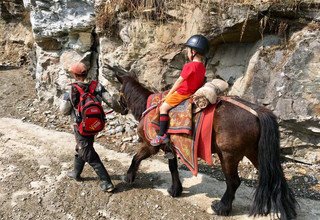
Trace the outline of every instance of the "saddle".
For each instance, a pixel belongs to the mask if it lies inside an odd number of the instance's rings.
[[[193,106],[190,99],[186,100],[174,108],[169,111],[170,123],[168,131],[170,135],[170,142],[173,149],[182,162],[189,168],[192,173],[196,176],[198,172],[198,158],[203,159],[208,165],[212,165],[212,154],[211,150],[212,134],[213,125],[215,108],[222,100],[233,104],[247,111],[256,116],[258,116],[257,112],[248,106],[238,101],[237,97],[219,96],[215,104],[209,104],[199,112],[195,113],[191,111],[200,106]],[[144,133],[147,140],[151,141],[156,136],[159,129],[159,110],[156,108],[159,102],[165,94],[158,93],[149,96],[147,103],[147,110],[142,115],[143,119]]]
[[[169,116],[170,120],[167,132],[169,134],[172,148],[184,164],[189,168],[193,175],[197,175],[198,171],[198,158],[203,159],[207,164],[212,165],[211,146],[211,140],[214,110],[216,105],[211,105],[199,112],[195,114],[191,113],[194,107],[192,103],[191,99],[187,99],[169,111]],[[147,140],[150,141],[156,136],[159,129],[159,114],[158,103],[166,93],[159,93],[150,95],[147,102],[147,109],[143,114],[144,133]]]

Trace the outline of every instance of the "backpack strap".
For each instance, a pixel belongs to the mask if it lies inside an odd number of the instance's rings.
[[[81,103],[84,99],[86,92],[76,83],[71,84],[77,89],[80,94],[80,101]],[[91,94],[90,91],[89,93]],[[79,104],[78,107],[79,109]]]
[[[73,107],[75,113],[76,119],[77,121],[79,117],[80,119],[80,108],[79,110],[80,105],[79,102],[77,106],[75,106],[73,102],[73,98],[74,94],[73,93],[73,89],[72,87],[76,88],[77,90],[80,94],[80,102],[82,98],[82,94],[84,94],[84,92],[82,88],[76,83],[69,84],[71,85],[71,91],[70,95],[71,103]]]
[[[72,105],[74,109],[77,109],[73,102],[75,97],[74,88],[76,88],[76,89],[80,94],[80,98],[83,91],[84,92],[82,88],[78,85],[76,84],[78,83],[72,83],[68,85],[72,86],[71,87],[70,94],[70,100]]]
[[[94,94],[96,88],[98,84],[98,81],[94,80],[92,80],[89,86],[89,92],[90,94]]]
[[[98,81],[94,80],[92,81],[91,82],[89,86],[89,92],[90,94],[94,94],[96,88],[98,84]],[[81,96],[82,95],[85,93],[83,89],[76,83],[72,83],[72,87],[73,86],[77,89]]]
[[[82,88],[76,83],[73,83],[72,86],[73,86],[77,89],[80,94],[80,97],[83,93],[84,95],[84,92]]]

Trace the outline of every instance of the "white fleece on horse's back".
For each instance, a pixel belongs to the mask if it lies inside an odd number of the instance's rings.
[[[228,83],[222,80],[218,79],[215,79],[210,82],[205,83],[205,85],[200,88],[195,92],[193,96],[193,100],[197,108],[195,112],[196,112],[206,107],[209,103],[213,104],[216,103],[217,97],[225,92],[228,88]]]

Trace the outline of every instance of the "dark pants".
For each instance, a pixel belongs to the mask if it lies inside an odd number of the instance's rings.
[[[68,176],[75,179],[79,178],[81,173],[86,161],[94,170],[102,182],[100,186],[103,191],[107,191],[110,192],[114,189],[114,185],[113,185],[110,177],[99,156],[93,147],[94,140],[94,136],[90,136],[88,137],[80,135],[80,134],[75,126],[74,130],[76,142],[75,168],[72,174]]]
[[[76,146],[75,151],[76,149],[76,154],[84,161],[90,163],[88,164],[97,163],[101,163],[100,157],[99,156],[95,150],[93,146],[94,140],[94,136],[81,136],[76,128],[74,130],[76,142],[77,143]]]

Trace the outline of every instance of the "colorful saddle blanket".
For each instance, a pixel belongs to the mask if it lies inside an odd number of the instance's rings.
[[[191,99],[187,99],[179,104],[179,105],[173,108],[169,111],[169,117],[170,119],[168,127],[167,133],[172,134],[179,134],[183,133],[191,135],[192,133],[192,104],[190,100]],[[159,122],[159,106],[157,106],[155,111],[150,111],[148,115],[148,118],[152,126],[158,131],[160,127]],[[161,93],[150,95],[148,99],[147,109],[148,107],[157,105],[162,98],[167,92],[163,92],[165,93]]]
[[[192,102],[188,99],[169,111],[170,121],[168,131],[173,149],[184,164],[189,168],[192,173],[196,176],[198,172],[198,158],[203,159],[207,164],[212,165],[211,145],[213,121],[214,113],[216,104],[210,105],[202,111],[194,115],[192,113]],[[148,112],[144,116],[144,131],[146,138],[150,141],[156,136],[159,129],[159,112],[158,107],[155,107],[163,97],[163,94],[151,94],[148,99],[147,106]]]

